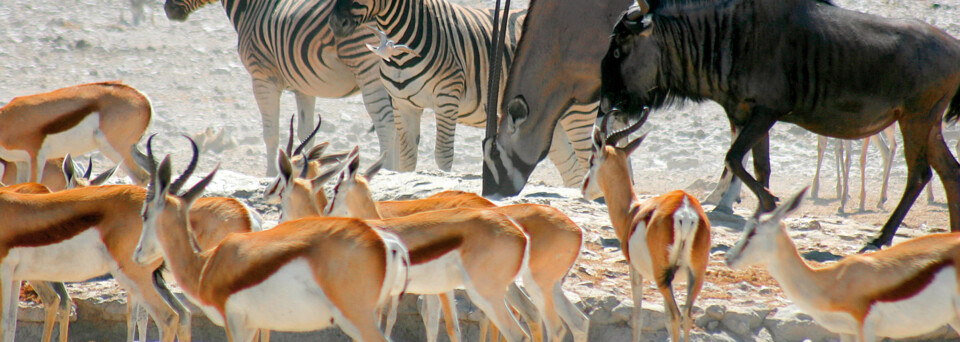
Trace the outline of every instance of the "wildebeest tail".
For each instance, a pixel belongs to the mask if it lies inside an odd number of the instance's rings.
[[[944,120],[950,123],[956,122],[960,116],[960,86],[958,89],[951,101],[949,107],[945,116],[944,115]]]

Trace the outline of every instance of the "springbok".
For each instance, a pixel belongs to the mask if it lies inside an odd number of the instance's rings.
[[[204,197],[196,200],[190,207],[190,220],[193,233],[200,248],[206,250],[213,248],[229,234],[255,232],[264,230],[262,224],[263,220],[258,213],[237,199],[224,197]],[[145,341],[148,327],[148,315],[135,296],[128,296],[127,342],[133,342],[134,330],[139,332],[140,341]],[[152,140],[155,135],[151,135],[147,142],[147,148],[148,154],[145,155],[135,148],[132,152],[138,165],[148,170],[156,169],[156,163],[152,150]],[[198,160],[199,148],[191,138],[190,142],[193,153],[191,162],[184,174],[192,174]],[[261,330],[261,342],[269,341],[269,331]],[[181,317],[181,324],[189,324],[190,318]],[[162,259],[162,254],[157,253],[152,258],[158,260]],[[183,184],[179,184],[175,185],[177,190]],[[177,300],[176,305],[183,305]],[[189,177],[182,177],[183,181]],[[190,311],[184,307],[183,310]]]
[[[419,200],[375,202],[369,188],[369,182],[378,170],[376,164],[363,174],[358,173],[357,160],[355,156],[334,189],[333,203],[344,203],[352,216],[368,219],[376,219],[405,216],[432,210],[467,207],[482,208],[503,214],[517,222],[529,237],[530,245],[529,265],[536,287],[527,291],[540,315],[533,314],[521,305],[515,306],[530,326],[533,339],[539,341],[543,336],[539,328],[541,315],[547,330],[547,341],[562,340],[564,331],[563,322],[571,329],[575,341],[586,341],[589,322],[586,316],[569,301],[563,293],[562,282],[578,257],[582,244],[582,229],[560,211],[550,206],[534,204],[520,204],[498,207],[491,202],[473,193],[447,192]],[[511,286],[511,293],[521,293],[514,282]],[[456,322],[453,313],[448,313],[448,322]],[[440,300],[447,301],[454,299],[448,295]],[[446,307],[453,307],[452,303],[444,303]],[[546,295],[543,290],[552,291]],[[485,334],[481,332],[481,341]]]
[[[595,149],[590,160],[590,169],[583,185],[583,190],[585,197],[590,187],[599,187],[605,196],[611,221],[621,245],[621,249],[630,264],[632,292],[635,305],[633,315],[634,340],[639,342],[642,323],[641,309],[643,277],[654,279],[664,299],[664,305],[669,314],[669,328],[672,341],[679,341],[681,321],[686,341],[690,339],[693,304],[703,284],[710,251],[710,223],[696,198],[678,189],[640,203],[632,186],[624,186],[632,183],[626,159],[641,143],[645,135],[631,141],[625,147],[618,147],[616,143],[627,137],[644,123],[649,112],[648,108],[641,113],[640,120],[631,126],[608,135],[599,128],[595,129],[594,138]],[[687,280],[686,312],[682,315],[674,299],[673,282],[683,278]],[[601,129],[606,127],[606,120],[602,120]]]
[[[410,252],[409,282],[404,292],[420,294],[446,294],[461,286],[465,288],[469,297],[491,320],[503,333],[508,341],[521,341],[529,334],[522,328],[507,308],[508,289],[515,279],[522,277],[532,290],[536,285],[533,281],[528,266],[528,237],[514,221],[505,215],[480,209],[468,208],[458,208],[421,213],[403,217],[364,221],[378,230],[396,234]],[[288,220],[333,213],[336,217],[347,211],[347,207],[332,201],[325,209],[316,204],[316,193],[322,192],[319,186],[308,188],[318,182],[293,180],[293,170],[284,152],[280,151],[279,165],[283,189],[280,194],[283,220]],[[356,147],[346,160],[354,161],[358,151]],[[355,168],[359,166],[352,162],[350,167]]]
[[[403,267],[408,254],[392,234],[375,230],[360,220],[344,218],[311,218],[286,222],[266,231],[229,235],[214,248],[206,251],[201,250],[192,231],[190,208],[216,173],[215,169],[181,196],[170,191],[170,159],[167,155],[153,173],[149,192],[143,204],[143,230],[132,259],[138,263],[149,263],[153,255],[160,253],[188,298],[199,306],[214,323],[225,327],[229,341],[251,341],[258,329],[305,331],[320,329],[335,323],[351,338],[364,341],[388,341],[377,328],[376,311],[390,293],[403,291]],[[280,308],[275,303],[285,303]]]
[[[798,208],[806,188],[768,214],[748,220],[741,239],[727,254],[726,263],[732,268],[738,269],[753,265],[762,265],[779,282],[786,296],[826,329],[840,334],[843,341],[874,341],[879,337],[904,338],[929,332],[947,324],[960,333],[960,319],[957,309],[960,298],[957,267],[960,256],[960,233],[932,234],[909,240],[877,252],[849,256],[835,263],[816,268],[809,267],[799,254],[782,221],[784,217]]]
[[[7,186],[0,182],[0,191],[7,191],[25,194],[44,194],[52,192],[51,186],[60,186],[59,190],[102,184],[114,173],[116,167],[106,171],[94,179],[90,179],[92,167],[92,160],[88,165],[85,173],[80,171],[68,153],[65,158],[47,160],[47,162],[60,161],[61,165],[48,165],[50,172],[45,172],[44,179],[50,184],[34,183],[23,183]],[[39,296],[44,307],[45,314],[42,341],[49,342],[52,338],[52,332],[55,324],[59,324],[60,328],[59,341],[66,342],[68,337],[68,327],[72,301],[63,283],[59,282],[35,281],[29,281]],[[4,179],[9,174],[5,169]]]
[[[129,153],[130,148],[140,140],[151,120],[152,108],[147,96],[132,87],[117,82],[101,82],[68,87],[45,93],[16,97],[0,109],[0,127],[5,127],[0,133],[0,158],[10,162],[30,162],[29,177],[21,170],[18,176],[19,181],[37,182],[41,180],[48,156],[61,156],[69,153],[78,155],[97,149],[117,164],[123,164],[129,177],[137,184],[145,184],[148,176],[144,170],[136,166]]]
[[[170,295],[167,289],[158,290],[153,287],[152,274],[160,265],[159,260],[145,265],[136,264],[129,258],[136,245],[141,226],[139,211],[145,195],[144,188],[132,185],[108,185],[67,190],[45,194],[23,194],[0,191],[0,246],[0,286],[2,290],[2,329],[4,341],[13,341],[15,335],[18,295],[21,279],[53,281],[83,281],[109,272],[127,293],[142,299],[149,313],[158,322],[161,341],[173,341],[178,329],[181,341],[190,341],[189,327],[179,324],[184,315],[164,300]]]

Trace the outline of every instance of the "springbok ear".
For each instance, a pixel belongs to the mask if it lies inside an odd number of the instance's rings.
[[[344,153],[339,153],[327,155],[323,156],[318,160],[321,166],[327,164],[339,162],[346,160],[349,154],[348,152],[342,152]]]
[[[77,172],[72,156],[68,153],[67,153],[61,165],[67,185],[68,184],[72,183],[77,176]]]
[[[84,171],[83,179],[89,180],[91,178],[93,165],[92,164],[92,156],[91,156],[89,157],[88,158],[88,164],[85,170]]]
[[[342,169],[342,165],[340,165],[329,169],[323,172],[315,178],[311,180],[311,188],[314,193],[317,193],[318,191],[322,191],[324,184],[327,182]]]
[[[319,159],[323,157],[323,153],[328,146],[330,145],[329,141],[325,141],[318,144],[309,150],[305,155],[305,161],[310,162]]]
[[[796,210],[800,205],[805,194],[809,187],[807,186],[802,189],[797,193],[779,206],[772,212],[769,221],[779,222],[780,221],[789,214]]]
[[[288,183],[293,179],[292,170],[292,165],[288,156],[286,152],[280,149],[278,155],[278,163],[280,174],[284,181],[284,183]]]
[[[352,178],[353,177],[358,174],[359,164],[359,155],[357,155],[352,158],[351,158],[347,167],[347,173],[346,171],[347,176]]]
[[[386,154],[384,154],[373,164],[364,172],[364,176],[369,180],[373,178],[378,172],[382,167],[384,163],[386,158]]]
[[[644,133],[639,137],[634,140],[629,142],[623,149],[626,155],[630,155],[642,142],[646,137],[648,133]]]
[[[99,175],[94,179],[90,180],[90,186],[96,186],[104,184],[116,171],[121,165],[117,164],[112,168],[104,172]]]
[[[205,177],[199,182],[195,185],[189,190],[181,196],[182,199],[187,205],[184,207],[189,208],[194,202],[203,192],[205,188],[212,180],[218,170],[220,165],[218,163],[213,170]]]
[[[159,195],[166,195],[170,185],[171,173],[172,173],[171,168],[170,156],[166,155],[161,162],[159,166],[155,176],[156,180],[155,184],[157,185],[155,192]]]

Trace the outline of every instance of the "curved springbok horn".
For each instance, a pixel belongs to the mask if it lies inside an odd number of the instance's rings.
[[[301,153],[309,141],[311,141],[320,129],[322,122],[322,117],[318,116],[318,121],[314,129],[300,144],[296,149],[293,154],[289,155],[292,156],[297,155]],[[291,127],[292,130],[292,124]]]
[[[193,152],[191,162],[184,171],[170,186],[168,193],[176,195],[194,171],[197,165],[199,154],[199,150],[197,145],[193,139],[186,135],[182,135],[189,140]]]
[[[640,9],[641,9],[641,13],[645,14],[649,13],[650,9],[650,5],[648,4],[646,0],[637,0],[637,4]]]
[[[156,159],[152,151],[152,142],[154,138],[158,133],[153,133],[155,134],[151,134],[147,141],[146,147],[147,153],[147,162],[149,162],[151,167],[150,169],[151,173],[156,172],[158,165]]]
[[[286,151],[288,155],[288,156],[292,156],[293,147],[294,139],[294,120],[296,116],[296,114],[292,114],[291,117],[290,121],[289,130],[288,142],[286,147]]]
[[[650,107],[645,107],[641,112],[639,120],[635,123],[621,130],[615,132],[606,137],[604,144],[614,146],[621,140],[637,130],[644,124],[648,117],[650,111]],[[607,115],[612,115],[618,110],[614,109]]]

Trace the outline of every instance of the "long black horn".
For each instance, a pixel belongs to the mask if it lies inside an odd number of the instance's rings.
[[[613,114],[618,112],[618,110],[614,108],[611,112],[604,115],[600,123],[600,125],[599,129],[602,136],[606,136],[607,132],[608,123],[609,119]]]
[[[291,156],[300,154],[309,141],[311,141],[320,129],[322,122],[322,117],[318,115],[318,121],[314,129],[299,145]]]
[[[289,134],[288,141],[286,149],[288,156],[292,156],[293,147],[294,139],[294,120],[296,116],[296,114],[291,115],[291,116],[289,128]]]
[[[150,164],[151,168],[150,167],[151,173],[157,169],[158,165],[155,157],[152,151],[152,142],[154,138],[158,133],[153,133],[155,134],[151,134],[147,141],[146,147],[148,160]]]
[[[180,176],[170,185],[170,189],[167,193],[173,194],[177,194],[181,188],[192,174],[194,171],[197,165],[199,154],[199,149],[197,145],[193,139],[186,135],[182,135],[189,140],[193,152],[191,162]]]
[[[640,114],[640,117],[638,121],[628,127],[613,133],[608,136],[605,141],[605,145],[609,145],[614,146],[621,140],[637,130],[644,124],[648,117],[650,111],[650,107],[644,107]],[[614,111],[611,111],[608,115],[614,114]]]

